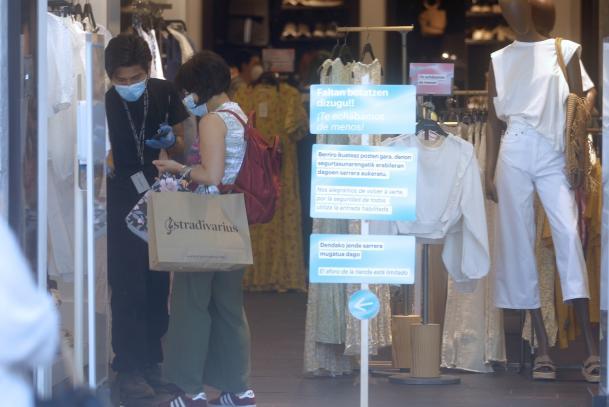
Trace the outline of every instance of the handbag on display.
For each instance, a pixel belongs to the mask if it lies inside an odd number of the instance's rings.
[[[154,183],[151,187],[136,204],[126,217],[125,221],[129,230],[144,241],[148,242],[148,222],[147,220],[148,204],[150,197],[153,192],[192,192],[193,188],[193,184],[188,182],[169,173],[163,173]]]
[[[243,194],[207,195],[173,192],[151,192],[147,205],[148,211],[148,227],[149,265],[151,270],[164,271],[198,271],[230,271],[253,264],[251,241]]]
[[[567,105],[565,129],[565,173],[569,182],[571,189],[576,190],[583,188],[584,192],[592,192],[598,187],[597,183],[591,175],[592,169],[590,144],[587,135],[587,123],[590,117],[585,97],[580,97],[571,90],[567,99]],[[562,38],[556,38],[555,43],[558,61],[560,67],[568,84],[568,74],[562,52],[561,44]]]
[[[419,22],[422,35],[426,37],[435,37],[442,36],[445,32],[447,24],[447,15],[446,10],[440,8],[440,1],[436,0],[435,3],[426,0],[422,3],[425,9],[419,14]]]

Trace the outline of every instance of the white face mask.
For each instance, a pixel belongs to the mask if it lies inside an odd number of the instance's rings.
[[[134,102],[138,100],[146,90],[147,83],[147,79],[143,79],[145,80],[129,85],[114,85],[117,92],[123,99],[129,102]]]
[[[262,65],[257,64],[252,67],[250,71],[250,75],[253,82],[257,81],[262,75],[264,72]]]
[[[206,103],[199,105],[195,102],[194,97],[194,93],[192,93],[183,98],[183,103],[188,110],[194,115],[198,117],[202,117],[208,113],[208,109]]]

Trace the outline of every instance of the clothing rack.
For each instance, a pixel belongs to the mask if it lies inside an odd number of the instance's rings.
[[[365,26],[343,27],[337,27],[337,32],[347,34],[353,32],[396,32],[400,33],[401,37],[402,61],[402,84],[407,84],[408,80],[407,45],[407,34],[415,29],[413,25],[408,26]]]
[[[486,90],[454,90],[452,94],[454,96],[488,96],[488,91]]]
[[[402,373],[389,377],[389,383],[407,385],[440,385],[461,384],[461,378],[451,375],[445,375],[441,374],[436,377],[416,377],[409,374]],[[421,266],[422,298],[421,321],[421,326],[430,325],[429,316],[429,257],[430,243],[422,242]],[[434,109],[434,104],[430,101],[421,103],[422,113],[423,120],[431,120],[431,116]],[[435,349],[426,349],[428,353],[435,352],[440,353],[440,349]],[[413,342],[410,346],[414,346]]]

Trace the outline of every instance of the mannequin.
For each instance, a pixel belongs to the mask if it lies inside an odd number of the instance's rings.
[[[563,52],[571,56],[567,63],[568,89],[563,85],[563,78],[552,74],[556,61],[555,43],[535,30],[531,5],[528,0],[499,0],[503,15],[516,35],[516,42],[492,55],[489,73],[489,110],[487,132],[487,163],[485,179],[487,197],[498,203],[498,216],[499,224],[497,238],[499,250],[497,254],[497,307],[505,308],[529,309],[539,344],[532,375],[536,379],[556,379],[555,367],[549,356],[549,346],[538,298],[535,263],[531,237],[534,231],[532,224],[532,195],[535,188],[550,218],[555,242],[558,246],[556,252],[564,292],[565,285],[569,294],[564,297],[573,303],[584,333],[589,357],[584,363],[582,372],[589,382],[598,382],[600,371],[598,347],[591,328],[588,311],[588,289],[582,250],[578,235],[575,200],[562,171],[564,164],[564,153],[560,144],[563,128],[556,121],[557,116],[564,124],[564,101],[568,92],[583,94],[578,47],[574,42],[564,42]],[[548,104],[558,114],[553,116],[531,103]],[[541,99],[532,102],[521,96],[528,93],[539,95],[541,90]],[[500,150],[502,122],[507,122],[508,127]],[[518,111],[519,104],[533,110]],[[522,75],[516,78],[510,76],[511,71]],[[530,301],[525,297],[529,292],[534,293]],[[509,65],[517,55],[518,64]],[[531,80],[541,73],[542,80]],[[552,16],[545,14],[545,22]],[[528,307],[523,304],[536,304]],[[532,119],[526,118],[538,114]]]
[[[554,29],[556,17],[555,0],[528,0],[531,6],[534,25],[538,33],[547,38],[551,38],[552,37],[551,33]],[[588,90],[584,89],[587,103],[590,112],[594,109],[594,105],[597,95],[597,91],[595,87],[593,87]]]

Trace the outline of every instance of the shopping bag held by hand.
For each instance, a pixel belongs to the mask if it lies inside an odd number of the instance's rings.
[[[213,195],[201,195],[176,192],[151,192],[148,204],[148,227],[149,261],[151,270],[168,271],[230,271],[253,264],[250,236],[243,195],[239,194]]]

